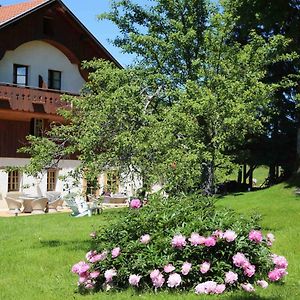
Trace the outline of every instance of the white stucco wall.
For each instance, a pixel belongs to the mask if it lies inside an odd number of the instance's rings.
[[[0,62],[0,82],[13,83],[13,65],[17,64],[29,66],[29,71],[28,85],[34,87],[38,87],[39,80],[38,79],[40,74],[42,76],[44,81],[48,84],[48,69],[52,70],[61,71],[61,90],[75,93],[79,92],[85,82],[79,72],[77,64],[72,64],[69,60],[60,50],[45,42],[41,41],[31,41],[20,46],[12,51],[7,51]]]

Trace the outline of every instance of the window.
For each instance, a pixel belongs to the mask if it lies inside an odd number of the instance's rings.
[[[50,89],[61,90],[61,73],[60,71],[48,70],[48,88]]]
[[[47,191],[55,191],[56,187],[56,179],[57,175],[56,177],[57,171],[55,170],[48,170],[47,173]]]
[[[28,66],[21,65],[15,64],[14,65],[14,84],[16,84],[26,86],[28,85]]]
[[[17,170],[13,170],[15,171],[9,171],[8,174],[8,192],[13,191],[19,191],[20,176],[20,172]]]
[[[106,193],[107,192],[115,193],[119,191],[119,175],[117,171],[111,171],[107,173],[106,172],[105,181],[105,185],[104,189]]]
[[[35,136],[38,137],[42,137],[44,132],[44,120],[42,119],[31,119],[31,125],[30,134]]]

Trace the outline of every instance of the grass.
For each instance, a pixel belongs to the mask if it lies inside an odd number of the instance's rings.
[[[115,219],[119,217],[122,211],[105,211],[102,215],[89,218],[73,218],[63,214],[10,218],[0,218],[0,237],[1,241],[0,256],[0,299],[8,300],[13,299],[40,299],[100,299],[142,299],[167,300],[186,299],[190,300],[197,299],[229,299],[233,300],[250,299],[272,300],[287,299],[300,299],[300,202],[300,196],[294,196],[293,187],[289,187],[285,184],[280,184],[269,189],[237,195],[230,195],[218,200],[217,206],[230,207],[241,213],[248,215],[255,211],[262,215],[261,223],[265,231],[271,231],[275,233],[276,239],[274,246],[274,252],[286,256],[289,261],[289,274],[284,285],[272,285],[266,290],[258,290],[255,295],[248,295],[241,292],[217,297],[211,296],[198,296],[193,294],[161,293],[156,295],[149,293],[139,295],[132,290],[120,293],[106,293],[84,296],[75,293],[76,289],[76,276],[70,273],[71,266],[76,262],[83,259],[85,254],[89,249],[89,233],[99,226],[106,226]]]

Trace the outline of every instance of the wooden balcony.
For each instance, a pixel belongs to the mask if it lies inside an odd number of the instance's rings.
[[[42,113],[55,115],[58,108],[67,107],[69,106],[60,99],[63,94],[72,95],[76,95],[70,93],[59,91],[38,88],[17,86],[18,85],[4,83],[0,83],[0,109],[9,109],[15,111],[19,111],[37,113]]]

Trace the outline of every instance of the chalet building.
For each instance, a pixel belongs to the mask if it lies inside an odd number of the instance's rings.
[[[37,192],[44,196],[47,191],[56,191],[64,193],[64,184],[60,179],[60,175],[65,175],[79,164],[77,160],[62,160],[57,169],[45,170],[44,176],[38,181],[18,171],[7,171],[7,167],[14,166],[22,166],[28,163],[28,157],[24,154],[17,153],[17,149],[24,145],[29,134],[39,136],[48,128],[53,121],[63,121],[61,117],[56,113],[58,108],[62,106],[61,97],[64,93],[77,95],[88,77],[87,71],[81,69],[80,65],[83,60],[89,60],[95,58],[102,58],[114,62],[117,66],[121,66],[101,44],[60,0],[34,0],[16,4],[0,7],[0,164],[0,191],[3,199],[8,192],[17,191],[28,193]],[[121,192],[128,189],[120,181],[117,174],[110,174],[99,178],[103,185],[109,185],[116,192]],[[4,208],[6,204],[4,200],[0,201],[0,208]]]

